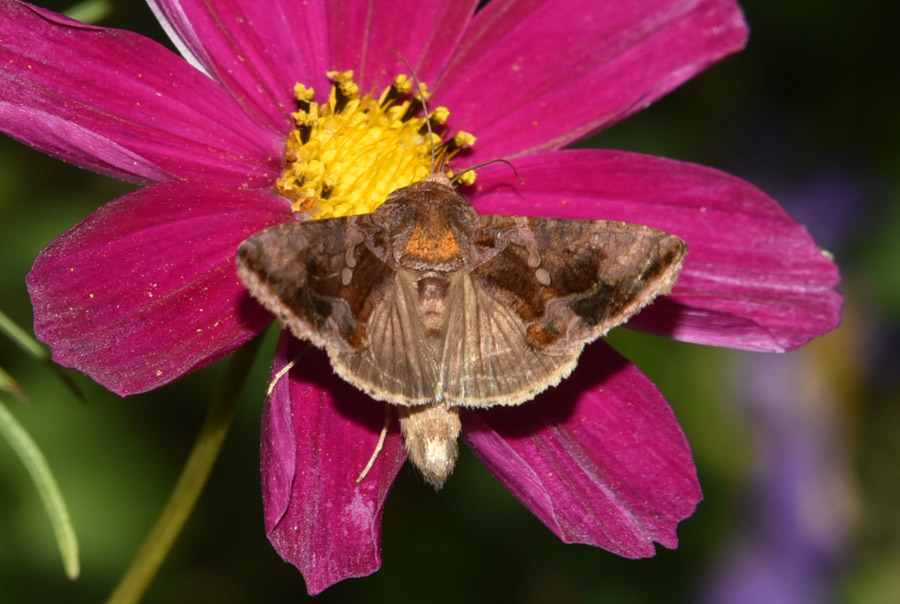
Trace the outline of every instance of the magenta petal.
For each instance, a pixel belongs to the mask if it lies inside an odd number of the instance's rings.
[[[416,76],[423,83],[432,84],[457,44],[478,3],[477,0],[430,1],[386,0],[336,0],[328,3],[327,8],[332,62],[331,69],[354,69],[357,82],[364,92],[381,89],[392,81],[395,76],[409,72],[400,57],[411,65]]]
[[[388,433],[384,446],[366,477],[358,485],[356,480],[374,452],[385,420],[385,403],[375,401],[336,377],[323,353],[312,351],[300,358],[289,374],[278,381],[264,411],[261,448],[265,521],[270,541],[281,557],[297,567],[304,576],[308,592],[313,595],[346,578],[369,575],[380,567],[381,519],[387,494],[407,456],[397,426]],[[280,340],[273,367],[273,377],[307,346],[286,334]]]
[[[463,412],[464,439],[475,454],[521,501],[566,543],[588,543],[629,558],[654,556],[654,540],[671,549],[677,546],[676,525],[691,514],[702,497],[689,446],[669,405],[650,381],[635,367],[601,341],[587,347],[574,374],[555,389],[517,407]]]
[[[480,170],[477,191],[472,198],[479,212],[619,220],[656,227],[682,237],[689,246],[684,268],[672,295],[646,308],[629,322],[629,326],[697,343],[776,352],[797,347],[814,337],[833,329],[840,321],[842,298],[834,289],[840,278],[834,262],[817,247],[804,227],[789,216],[776,202],[745,181],[710,168],[641,154],[602,150],[570,150],[519,158],[514,163],[525,184],[519,184],[504,165],[492,166]]]
[[[204,70],[229,90],[245,109],[277,132],[285,133],[291,128],[289,112],[297,110],[292,88],[299,82],[315,88],[326,99],[329,86],[325,75],[328,68],[324,8],[321,1],[271,0],[232,0],[224,2],[211,2],[199,0],[149,0],[149,4],[182,54],[196,66]]]
[[[0,131],[54,157],[108,175],[142,184],[176,179],[214,181],[225,186],[269,187],[280,170],[281,140],[250,118],[223,89],[172,52],[153,41],[130,32],[89,26],[25,3],[3,0],[0,4]]]
[[[238,244],[248,236],[271,225],[291,219],[289,204],[280,197],[194,184],[174,183],[145,188],[107,204],[51,243],[37,258],[26,280],[35,312],[34,330],[38,338],[50,346],[55,362],[78,369],[121,396],[149,390],[222,358],[260,332],[271,320],[271,316],[250,299],[235,273],[235,256]]]
[[[472,132],[479,140],[474,149],[473,162],[558,148],[582,138],[639,111],[714,62],[743,47],[748,33],[740,9],[733,0],[650,0],[635,2],[584,0],[495,0],[479,12],[435,88],[435,100],[451,110],[450,126]]]

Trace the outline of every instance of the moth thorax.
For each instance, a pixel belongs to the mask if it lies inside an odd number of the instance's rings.
[[[440,489],[453,470],[458,454],[457,440],[461,429],[458,408],[437,403],[410,407],[397,406],[401,429],[410,461],[418,468],[424,477],[436,490]]]

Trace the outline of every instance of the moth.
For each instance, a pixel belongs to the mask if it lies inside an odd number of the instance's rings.
[[[368,395],[396,406],[409,458],[436,489],[441,487],[454,467],[460,430],[459,408],[521,404],[570,375],[584,346],[621,324],[659,295],[667,294],[675,284],[687,249],[679,237],[648,227],[613,221],[574,220],[497,215],[479,215],[443,173],[395,191],[371,214],[277,225],[253,235],[238,247],[237,272],[251,294],[295,336],[325,350],[336,373]]]

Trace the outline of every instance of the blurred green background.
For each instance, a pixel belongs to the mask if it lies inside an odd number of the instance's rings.
[[[437,495],[405,467],[389,497],[384,518],[383,567],[375,576],[342,582],[316,598],[320,602],[429,600],[435,602],[804,602],[900,603],[900,207],[900,97],[897,90],[894,4],[873,1],[751,0],[742,3],[752,32],[748,49],[705,72],[652,107],[588,141],[589,145],[642,151],[714,166],[749,180],[771,194],[810,229],[819,244],[833,252],[842,270],[846,303],[843,327],[796,352],[772,355],[704,348],[617,329],[610,340],[652,378],[673,406],[692,445],[705,497],[695,514],[679,526],[680,548],[643,561],[626,561],[599,549],[562,544],[465,451],[445,489]],[[170,492],[224,370],[221,363],[153,393],[122,400],[72,371],[88,402],[78,402],[53,376],[0,335],[0,365],[19,379],[32,400],[27,406],[0,395],[44,450],[63,490],[80,541],[82,573],[76,583],[65,579],[51,530],[31,481],[9,447],[0,442],[0,602],[93,602],[105,600],[138,548]],[[236,422],[195,512],[145,599],[146,603],[300,601],[307,597],[301,574],[278,558],[264,536],[259,482],[259,421],[274,333],[269,333],[242,399]],[[0,308],[24,327],[32,323],[24,279],[37,253],[62,231],[132,187],[52,160],[5,138],[0,138]],[[119,0],[102,24],[136,30],[162,41],[163,36],[147,8],[136,0]],[[69,4],[46,0],[41,5],[63,11]]]

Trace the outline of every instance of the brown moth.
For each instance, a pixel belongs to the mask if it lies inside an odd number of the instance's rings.
[[[674,286],[687,248],[680,238],[645,226],[609,221],[594,221],[477,214],[469,202],[454,190],[445,174],[436,174],[395,192],[372,214],[277,225],[252,236],[239,246],[237,270],[248,290],[296,336],[326,351],[337,374],[369,395],[396,406],[410,459],[435,488],[440,488],[454,467],[460,430],[459,408],[522,404],[570,374],[585,344],[600,337]]]

